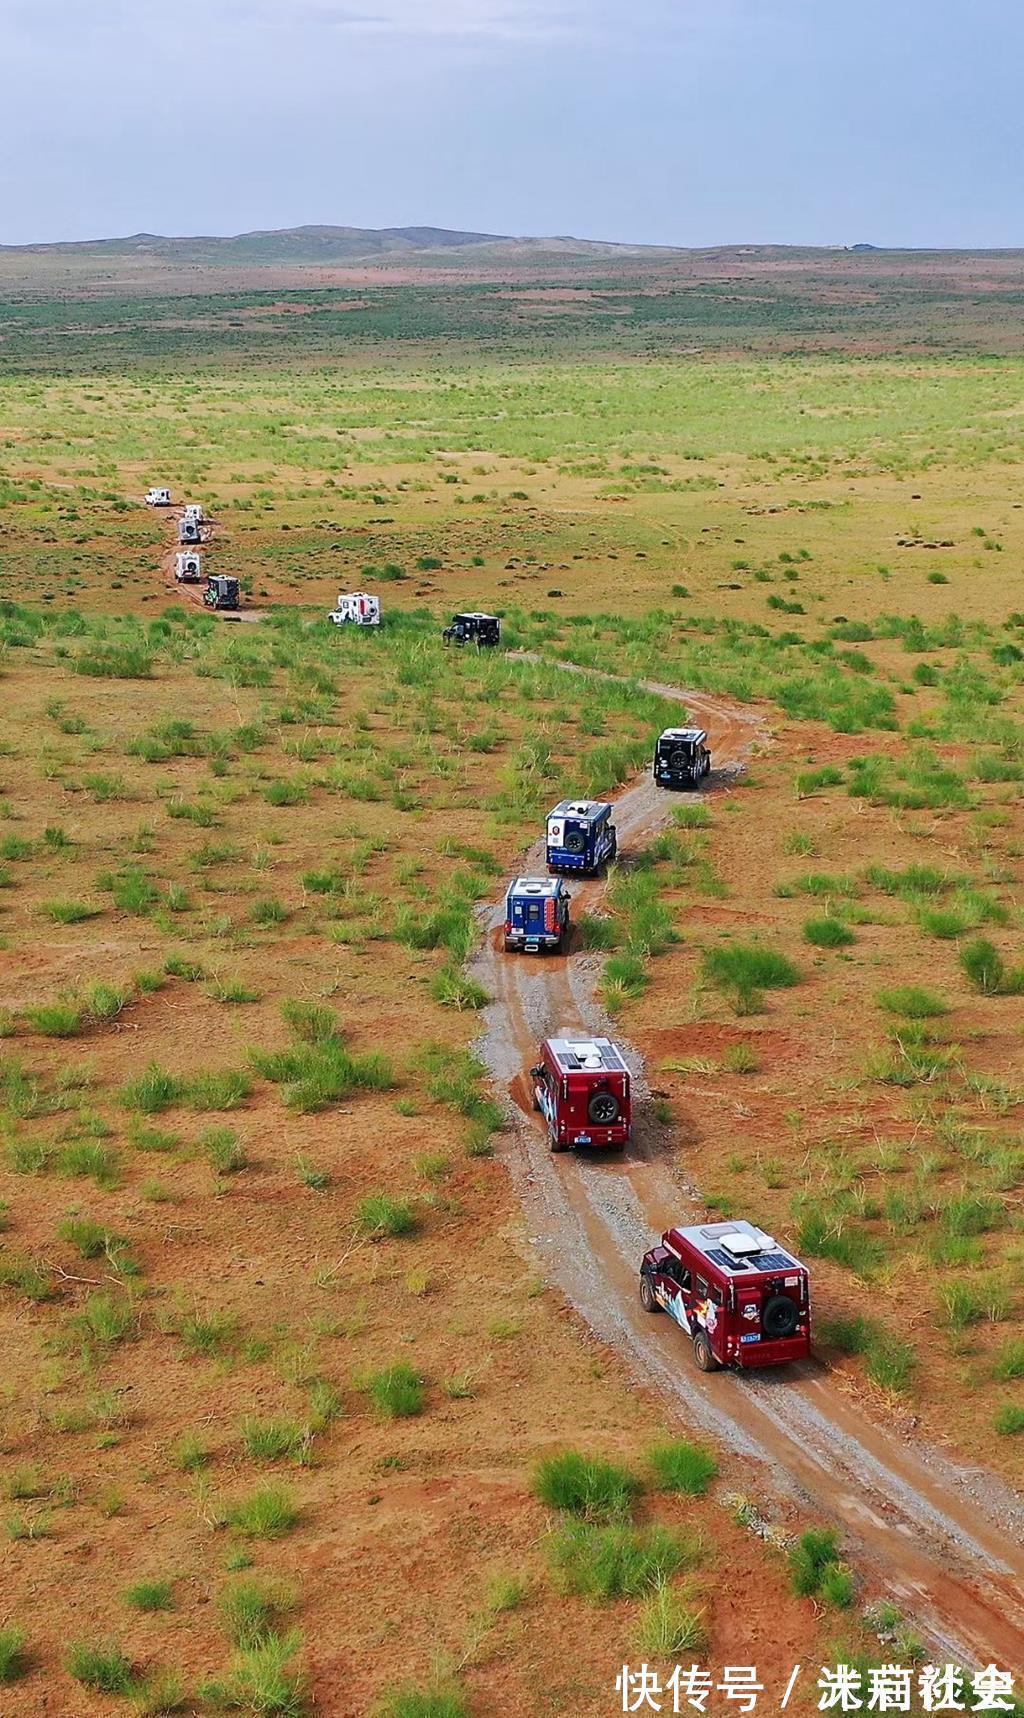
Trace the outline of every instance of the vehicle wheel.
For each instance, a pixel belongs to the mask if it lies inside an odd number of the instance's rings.
[[[553,1136],[550,1139],[550,1149],[552,1153],[561,1152],[567,1148]]]
[[[693,1339],[693,1352],[696,1365],[702,1372],[709,1373],[719,1369],[719,1364],[714,1355],[707,1337],[703,1331],[698,1330]]]
[[[648,1273],[641,1273],[639,1290],[641,1303],[645,1311],[649,1313],[659,1313],[661,1309],[655,1296],[653,1284]]]
[[[514,951],[514,945],[506,939],[504,942],[504,951],[507,953]]]
[[[614,863],[617,858],[617,835],[613,835],[611,849],[608,863]]]

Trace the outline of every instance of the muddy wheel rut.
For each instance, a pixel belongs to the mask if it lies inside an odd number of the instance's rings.
[[[651,1118],[642,1060],[604,1016],[596,996],[601,958],[579,951],[552,958],[504,955],[501,904],[490,909],[474,972],[494,999],[484,1011],[481,1053],[506,1104],[511,1124],[506,1160],[525,1213],[529,1238],[552,1279],[596,1336],[624,1357],[638,1381],[660,1392],[673,1415],[734,1452],[737,1488],[773,1497],[782,1515],[840,1526],[870,1592],[890,1598],[929,1638],[934,1655],[971,1665],[993,1662],[1019,1675],[1024,1667],[1024,1502],[992,1474],[959,1464],[872,1417],[816,1362],[774,1374],[702,1374],[694,1367],[684,1335],[668,1318],[644,1313],[637,1295],[637,1268],[643,1252],[670,1222],[691,1221],[705,1214],[697,1192],[683,1180],[665,1134]],[[633,1145],[614,1159],[551,1152],[533,1113],[528,1072],[540,1039],[565,1027],[613,1033],[631,1064],[638,1107]],[[766,731],[757,717],[713,697],[645,681],[644,688],[681,703],[709,732],[715,768],[708,791],[738,771]],[[616,822],[624,856],[669,817],[674,797],[659,792],[648,773],[616,797]],[[594,906],[604,889],[598,880],[574,889],[574,911]],[[545,869],[539,842],[524,858],[523,869]]]

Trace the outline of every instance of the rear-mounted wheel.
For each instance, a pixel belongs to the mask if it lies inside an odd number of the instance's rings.
[[[719,1369],[720,1364],[714,1356],[709,1340],[704,1332],[698,1330],[693,1340],[693,1351],[695,1363],[702,1372],[709,1373]]]

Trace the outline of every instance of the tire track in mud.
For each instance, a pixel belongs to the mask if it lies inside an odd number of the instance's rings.
[[[527,1219],[529,1237],[553,1280],[599,1339],[616,1347],[639,1381],[658,1390],[677,1416],[758,1468],[753,1484],[772,1493],[784,1510],[841,1527],[870,1586],[890,1598],[925,1632],[941,1657],[969,1665],[993,1662],[1019,1676],[1024,1668],[1024,1502],[995,1476],[957,1463],[873,1420],[815,1361],[774,1374],[701,1373],[693,1366],[683,1333],[668,1319],[643,1313],[636,1289],[641,1254],[670,1222],[698,1220],[706,1213],[696,1190],[685,1183],[670,1153],[668,1135],[652,1118],[642,1058],[610,1024],[596,998],[602,958],[588,953],[533,957],[504,955],[501,902],[487,912],[484,940],[472,968],[493,999],[483,1013],[482,1055],[506,1103],[511,1125],[506,1161]],[[605,1158],[551,1152],[533,1114],[529,1072],[540,1039],[565,1028],[614,1034],[634,1074],[635,1140],[624,1155]],[[757,717],[715,698],[654,682],[640,682],[643,689],[680,702],[709,732],[715,769],[710,786],[739,771],[766,729]],[[667,820],[671,802],[646,774],[616,796],[616,822],[625,854]],[[600,881],[574,888],[574,912],[592,907],[604,891]],[[523,871],[546,870],[540,841],[524,856]],[[567,673],[591,672],[561,663]]]

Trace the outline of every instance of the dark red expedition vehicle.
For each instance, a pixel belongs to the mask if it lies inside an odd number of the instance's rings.
[[[645,1253],[640,1272],[640,1297],[646,1311],[667,1311],[693,1340],[694,1361],[701,1370],[710,1372],[724,1366],[747,1368],[776,1365],[807,1357],[810,1351],[810,1299],[808,1270],[766,1233],[744,1220],[668,1229],[659,1244]]]
[[[606,1038],[586,1038],[581,1035],[578,1039],[562,1038],[545,1039],[541,1045],[541,1062],[531,1070],[534,1092],[534,1106],[545,1116],[552,1152],[580,1146],[610,1147],[626,1145],[631,1136],[631,1096],[629,1071],[617,1046]]]

